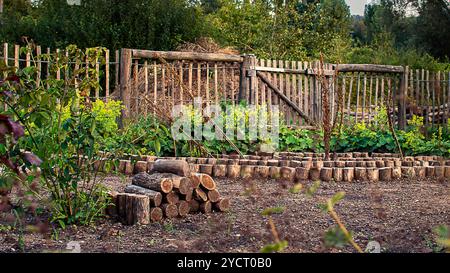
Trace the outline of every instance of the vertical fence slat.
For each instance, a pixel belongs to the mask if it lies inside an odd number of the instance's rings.
[[[14,45],[14,66],[17,68],[21,67],[20,66],[20,61],[19,63],[20,57],[20,46],[18,45]]]
[[[144,62],[144,98],[147,98],[149,93],[149,87],[148,70],[148,63],[146,59]],[[143,103],[144,107],[144,115],[147,116],[147,113],[148,109],[146,100],[144,99]]]
[[[197,96],[200,97],[201,97],[201,63],[198,63],[197,66]]]
[[[105,99],[107,102],[109,98],[110,88],[110,51],[108,50],[106,50],[105,55]]]
[[[195,96],[193,90],[192,92],[193,84],[193,63],[191,62],[189,63],[188,72],[188,83],[189,93],[190,93],[194,96]]]
[[[8,43],[4,43],[3,52],[4,61],[6,66],[8,66]]]
[[[96,71],[96,80],[98,84],[95,89],[95,98],[98,99],[99,99],[100,96],[99,91],[100,93],[100,88],[99,84],[100,80],[100,66],[99,61],[100,60],[96,59],[95,67]]]
[[[223,62],[222,65],[223,66],[221,70],[222,70],[222,84],[220,85],[222,89],[222,97],[225,103],[227,102],[227,89],[228,91],[227,84],[226,75],[227,67],[227,63]]]
[[[363,97],[362,114],[362,122],[365,123],[365,118],[366,102],[367,80],[367,74],[364,74],[364,78],[363,83],[364,84],[363,89]]]
[[[37,68],[37,74],[36,83],[38,87],[40,86],[41,78],[42,67],[42,63],[41,54],[42,54],[41,49],[42,51],[41,46],[37,46],[36,48],[36,52]]]
[[[355,115],[355,123],[359,122],[358,121],[359,105],[359,101],[360,97],[359,99],[360,85],[360,76],[361,76],[359,72],[358,73],[357,86],[356,90],[357,96]]]
[[[369,91],[369,107],[368,111],[369,115],[368,120],[369,124],[372,120],[372,107],[373,107],[372,103],[372,99],[373,83],[373,75],[370,76]]]
[[[119,85],[119,79],[120,61],[120,57],[119,50],[116,50],[115,53],[115,87],[116,89]]]
[[[218,69],[217,62],[215,62],[214,65],[214,93],[215,99],[215,103],[217,106],[219,102],[218,85]]]
[[[205,67],[206,75],[205,89],[206,95],[207,104],[209,107],[210,103],[210,98],[209,81],[209,63],[206,63],[206,69]]]
[[[379,78],[380,77],[376,76],[375,83],[375,111],[377,111],[381,110],[378,106],[378,98],[379,82]],[[376,126],[377,124],[378,126],[377,121],[377,119],[375,122]]]

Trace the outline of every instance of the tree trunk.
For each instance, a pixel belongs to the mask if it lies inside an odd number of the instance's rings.
[[[141,225],[146,225],[150,223],[150,200],[148,196],[144,195],[134,195],[133,198],[133,224],[136,223],[143,224]]]

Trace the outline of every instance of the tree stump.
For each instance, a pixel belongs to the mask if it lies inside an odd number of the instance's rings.
[[[230,178],[238,178],[240,175],[240,165],[227,165],[227,177]]]
[[[225,177],[226,175],[226,171],[227,171],[226,167],[228,167],[225,165],[214,165],[213,168],[213,176],[216,177]]]
[[[352,182],[354,178],[354,168],[352,167],[345,167],[347,168],[343,168],[343,181],[348,182]]]
[[[392,179],[392,167],[384,167],[379,169],[379,175],[380,181],[391,181]]]
[[[309,171],[309,179],[315,181],[321,180],[320,179],[320,168],[314,167],[313,165]]]
[[[341,168],[334,168],[333,171],[333,177],[334,181],[339,182],[341,182],[343,179],[343,169]]]
[[[333,172],[333,168],[329,167],[325,167],[320,170],[320,180],[325,181],[331,181]]]

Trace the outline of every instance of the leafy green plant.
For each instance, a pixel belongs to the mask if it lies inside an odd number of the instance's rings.
[[[95,162],[108,155],[100,154],[99,146],[95,139],[109,127],[96,126],[105,121],[105,117],[99,119],[98,112],[93,111],[93,105],[89,99],[90,91],[99,87],[99,83],[95,81],[96,75],[95,63],[104,61],[101,57],[103,48],[86,49],[85,53],[73,46],[68,46],[66,55],[62,53],[40,56],[51,64],[49,68],[53,72],[60,70],[66,75],[63,80],[51,76],[38,84],[36,80],[37,67],[32,66],[16,72],[18,80],[16,84],[10,86],[11,95],[7,97],[5,101],[8,105],[8,110],[23,123],[27,133],[20,142],[21,147],[33,151],[42,161],[40,167],[41,171],[40,182],[50,194],[49,206],[52,213],[50,218],[54,222],[58,223],[63,227],[68,224],[90,224],[103,214],[103,210],[109,202],[104,189],[99,184],[99,174]],[[85,69],[80,70],[80,60],[88,59],[90,64],[87,78]],[[30,51],[30,47],[24,49]]]

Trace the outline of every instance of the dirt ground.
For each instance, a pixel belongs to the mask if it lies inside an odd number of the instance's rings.
[[[383,252],[431,252],[435,250],[432,228],[442,224],[450,225],[450,183],[446,181],[404,181],[369,183],[345,183],[323,182],[313,197],[290,193],[289,188],[293,185],[273,180],[261,180],[249,181],[222,179],[217,179],[218,187],[222,195],[232,199],[232,210],[226,213],[200,214],[191,214],[187,217],[152,224],[145,226],[125,226],[111,219],[105,219],[93,227],[69,227],[58,232],[58,238],[53,237],[50,230],[48,234],[24,233],[24,251],[29,252],[62,252],[70,241],[79,242],[82,252],[258,252],[265,245],[273,241],[268,225],[268,220],[260,214],[264,208],[281,206],[286,208],[283,213],[274,215],[273,219],[281,239],[287,240],[289,245],[284,252],[355,252],[350,246],[340,249],[329,249],[324,246],[323,237],[326,230],[335,226],[334,221],[317,206],[338,191],[346,191],[346,196],[336,207],[337,212],[349,230],[352,231],[356,242],[364,248],[368,241],[374,240],[380,243]],[[14,231],[0,231],[0,252],[18,252],[18,234]],[[120,190],[131,181],[109,176],[105,182],[106,186]],[[310,186],[312,181],[304,186]]]

